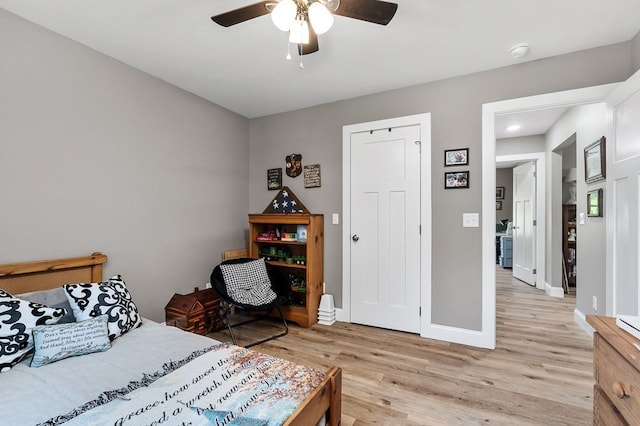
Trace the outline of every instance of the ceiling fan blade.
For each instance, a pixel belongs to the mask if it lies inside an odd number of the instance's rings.
[[[230,11],[211,17],[213,21],[222,26],[227,27],[255,18],[271,13],[267,7],[273,5],[274,1],[263,1],[240,8]]]
[[[309,44],[298,44],[298,51],[299,55],[305,55],[313,53],[319,50],[318,38],[317,34],[313,30],[311,26],[309,26]]]
[[[383,25],[387,25],[394,16],[398,7],[398,4],[379,0],[340,0],[339,6],[334,14],[360,20]]]

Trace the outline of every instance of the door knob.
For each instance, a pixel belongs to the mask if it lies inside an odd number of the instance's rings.
[[[355,242],[359,241],[359,236],[356,234],[355,233],[352,237],[352,240]]]

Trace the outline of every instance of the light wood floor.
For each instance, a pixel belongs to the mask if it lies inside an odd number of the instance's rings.
[[[288,336],[252,348],[308,366],[326,369],[334,364],[343,368],[342,425],[468,425],[483,424],[506,425],[592,425],[592,405],[593,367],[591,338],[573,322],[574,297],[555,299],[511,277],[511,272],[497,268],[497,348],[492,351],[424,339],[416,335],[345,323],[303,329],[292,324]],[[266,327],[250,325],[238,330],[239,344],[269,331]],[[228,333],[220,332],[211,336],[222,340],[229,340]]]

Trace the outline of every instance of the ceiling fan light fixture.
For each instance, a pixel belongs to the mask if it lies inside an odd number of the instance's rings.
[[[309,29],[307,21],[303,19],[296,19],[291,27],[290,31],[289,42],[299,44],[308,44],[310,40]]]
[[[308,13],[309,19],[314,30],[318,35],[326,33],[330,29],[333,24],[334,20],[333,16],[326,6],[320,2],[315,2],[310,5],[308,9]]]
[[[280,0],[275,7],[271,13],[271,17],[274,24],[277,28],[283,31],[289,31],[294,23],[297,13],[297,7],[296,3],[292,0]]]

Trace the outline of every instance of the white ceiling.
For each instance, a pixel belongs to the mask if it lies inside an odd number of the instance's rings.
[[[417,84],[629,40],[640,30],[640,0],[396,0],[399,6],[395,17],[386,27],[337,16],[332,30],[319,37],[320,51],[304,57],[304,69],[298,69],[296,55],[292,61],[286,61],[287,35],[276,29],[267,15],[229,28],[220,27],[209,19],[213,15],[253,3],[253,0],[0,0],[0,7],[249,118],[257,117]],[[515,61],[508,53],[508,48],[519,42],[531,43],[531,55]]]
[[[495,118],[495,131],[496,139],[511,138],[538,135],[544,135],[561,116],[565,113],[568,108],[564,107],[560,108],[551,108],[499,115]],[[507,130],[512,125],[520,126],[517,130]]]

